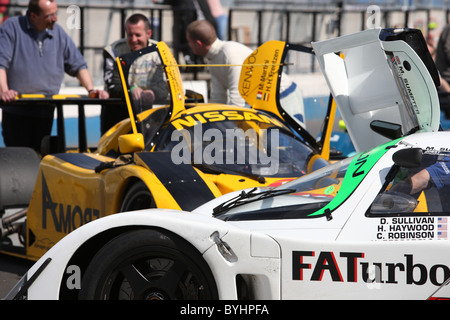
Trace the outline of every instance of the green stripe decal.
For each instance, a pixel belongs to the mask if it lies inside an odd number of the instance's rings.
[[[364,179],[373,167],[386,152],[391,147],[397,143],[403,138],[400,138],[379,146],[367,152],[360,153],[354,157],[347,170],[341,185],[341,187],[336,196],[323,208],[316,212],[309,215],[311,217],[315,217],[323,215],[327,215],[336,209],[345,201],[346,201]]]

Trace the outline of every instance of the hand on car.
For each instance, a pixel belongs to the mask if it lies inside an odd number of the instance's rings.
[[[15,101],[15,99],[18,94],[18,92],[14,90],[7,90],[1,93],[1,100],[3,100],[5,102],[10,102]]]
[[[89,97],[91,98],[108,99],[109,97],[109,93],[103,90],[91,90],[89,93]]]
[[[132,90],[132,95],[133,101],[139,102],[144,106],[148,106],[146,107],[152,106],[155,100],[155,95],[153,91],[151,90],[143,90],[142,88],[136,87]]]

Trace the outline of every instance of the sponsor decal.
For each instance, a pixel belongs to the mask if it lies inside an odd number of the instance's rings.
[[[447,217],[394,217],[392,218],[380,218],[377,226],[376,239],[379,240],[422,240],[447,239],[447,233],[448,229],[447,222]]]
[[[404,59],[403,63],[399,56],[392,56],[391,60],[391,64],[393,68],[395,68],[398,79],[398,84],[404,96],[409,98],[409,102],[410,106],[418,116],[419,113],[420,115],[420,111],[414,95],[411,86],[410,80],[408,80],[406,71],[411,70],[411,66],[409,62]]]
[[[89,222],[100,217],[100,210],[93,208],[83,208],[76,204],[70,204],[58,203],[53,201],[44,176],[42,173],[42,227],[44,230],[48,228],[50,223],[53,226],[56,232],[68,233]]]
[[[247,64],[243,78],[244,79],[241,85],[241,94],[244,98],[249,96],[253,91],[255,94],[255,91],[251,90],[252,86],[252,81],[258,81],[256,88],[256,99],[263,101],[269,101],[270,95],[276,85],[280,66],[280,55],[282,54],[282,50],[275,48],[273,51],[272,56],[267,58],[258,58],[258,50],[251,54],[246,60]],[[261,64],[260,68],[256,69],[255,64]]]
[[[53,246],[55,245],[55,242],[54,242],[48,238],[43,238],[45,239],[39,239],[33,243],[33,247],[38,249],[47,251],[48,250]]]
[[[226,121],[253,121],[261,123],[273,124],[274,126],[284,127],[279,121],[274,118],[268,116],[263,114],[258,114],[254,112],[248,111],[225,110],[221,111],[211,111],[189,115],[179,119],[178,118],[170,123],[178,130],[192,127],[198,124],[204,124],[209,122]]]
[[[292,280],[301,281],[325,281],[355,283],[359,282],[370,283],[398,284],[417,285],[423,285],[429,282],[436,286],[442,285],[450,276],[450,268],[444,264],[438,264],[428,265],[416,262],[413,254],[404,254],[400,261],[368,262],[368,255],[364,252],[302,251],[292,251]]]
[[[437,235],[438,239],[447,239],[448,226],[447,223],[447,217],[439,217],[438,220],[437,231]]]
[[[269,101],[269,98],[270,94],[266,92],[265,93],[261,92],[258,92],[257,94],[257,98],[258,100],[267,101],[265,102]]]

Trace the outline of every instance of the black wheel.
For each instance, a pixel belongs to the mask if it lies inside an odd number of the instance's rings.
[[[155,202],[151,193],[148,189],[144,182],[138,181],[131,186],[128,190],[123,200],[120,212],[124,212],[128,211],[144,209],[151,208],[156,208]]]
[[[79,298],[93,300],[191,300],[218,299],[217,291],[214,279],[208,266],[199,253],[185,241],[175,235],[152,230],[135,230],[123,234],[115,238],[105,245],[95,256],[84,273]]]

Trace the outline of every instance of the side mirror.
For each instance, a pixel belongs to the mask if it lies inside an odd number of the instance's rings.
[[[392,158],[395,164],[406,168],[417,168],[421,166],[422,160],[423,151],[419,148],[406,148],[408,149],[403,149],[398,151],[394,153]]]
[[[379,120],[375,120],[370,123],[370,128],[375,132],[387,138],[392,140],[395,139],[400,138],[402,135],[401,125],[384,121]]]
[[[192,90],[188,89],[186,89],[185,96],[185,102],[188,103],[204,103],[205,101],[204,96],[201,94]]]
[[[144,150],[145,146],[143,135],[140,133],[135,133],[137,134],[131,133],[133,134],[129,134],[121,135],[118,140],[119,146],[119,151],[122,153],[129,153],[140,152]]]

